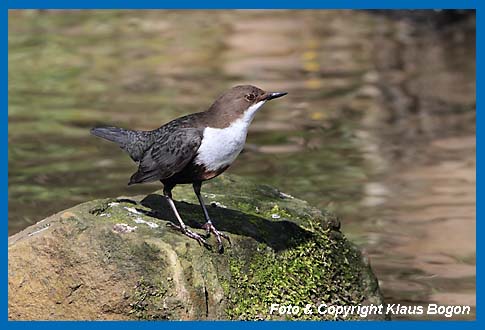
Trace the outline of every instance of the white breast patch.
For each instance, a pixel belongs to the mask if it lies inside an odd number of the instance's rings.
[[[266,101],[261,101],[248,108],[242,117],[235,121],[229,126],[225,128],[214,128],[208,127],[204,130],[202,142],[197,152],[197,156],[195,162],[200,165],[204,165],[207,171],[215,171],[223,167],[229,166],[237,157],[242,150],[245,144],[248,128],[253,119],[256,112]]]

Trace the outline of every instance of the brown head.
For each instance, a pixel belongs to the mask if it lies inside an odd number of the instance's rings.
[[[212,127],[220,127],[220,128],[229,126],[233,121],[243,117],[248,119],[250,122],[259,108],[265,103],[270,100],[281,97],[287,94],[286,92],[267,92],[257,87],[250,85],[240,85],[232,88],[218,97],[207,111],[211,113],[213,118]]]

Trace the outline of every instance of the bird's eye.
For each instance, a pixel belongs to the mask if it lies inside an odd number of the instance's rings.
[[[249,94],[244,97],[249,101],[253,101],[255,99],[255,95],[253,94]]]

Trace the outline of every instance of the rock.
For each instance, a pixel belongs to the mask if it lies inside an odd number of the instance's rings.
[[[208,319],[284,319],[285,316],[268,314],[272,303],[288,304],[301,306],[324,303],[334,305],[381,304],[382,300],[375,277],[362,255],[339,231],[340,223],[334,215],[312,207],[307,203],[268,186],[250,184],[238,177],[222,176],[204,185],[203,192],[216,227],[230,235],[233,244],[222,255],[206,249],[167,226],[167,221],[176,221],[159,192],[142,197],[97,200],[84,203],[47,218],[9,238],[8,316],[12,320],[88,320],[121,320],[138,319],[185,320]],[[197,229],[203,222],[202,213],[190,186],[179,186],[174,191],[177,207],[188,225]],[[291,319],[332,319],[332,315],[300,314],[287,317]],[[215,246],[214,237],[208,241]]]

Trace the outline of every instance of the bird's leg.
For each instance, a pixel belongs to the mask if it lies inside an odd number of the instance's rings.
[[[202,227],[206,230],[206,237],[209,237],[212,232],[215,236],[218,244],[218,250],[221,254],[224,250],[222,242],[222,238],[228,239],[229,245],[231,242],[229,236],[217,230],[213,225],[202,197],[201,194],[201,182],[197,182],[193,184],[193,188],[195,193],[196,194],[203,211],[206,222]]]
[[[164,195],[166,198],[180,225],[176,225],[170,222],[167,224],[180,231],[185,235],[191,238],[196,240],[200,244],[207,248],[211,248],[210,244],[207,243],[203,237],[196,233],[189,230],[183,221],[177,210],[173,200],[171,191],[174,187],[164,187]]]

